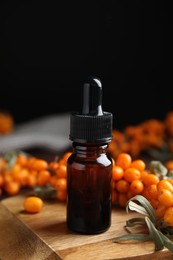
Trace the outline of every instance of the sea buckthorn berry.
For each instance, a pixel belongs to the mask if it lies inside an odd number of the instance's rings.
[[[39,186],[43,186],[47,183],[48,183],[51,177],[50,172],[46,170],[41,170],[43,171],[39,171],[37,177],[37,183]]]
[[[23,154],[19,154],[16,159],[16,163],[23,167],[26,167],[27,166],[27,162],[28,158]]]
[[[130,166],[130,167],[138,169],[140,171],[144,171],[146,166],[145,162],[143,160],[139,159],[137,160],[132,161],[132,162]]]
[[[2,187],[4,182],[4,180],[2,174],[0,172],[0,187]]]
[[[56,187],[56,183],[58,179],[56,175],[54,175],[50,177],[49,183],[51,187],[55,188]]]
[[[23,203],[23,206],[26,212],[32,213],[36,213],[40,212],[43,207],[43,200],[40,198],[35,196],[31,196],[26,198],[25,199]]]
[[[35,159],[32,163],[32,169],[37,171],[41,171],[47,169],[48,167],[48,162],[42,159]]]
[[[144,187],[144,186],[141,180],[136,180],[132,181],[130,185],[130,189],[134,195],[139,194],[143,191]]]
[[[2,176],[3,176],[3,185],[5,185],[10,182],[13,181],[12,175],[9,171],[5,171]]]
[[[122,167],[115,165],[113,166],[112,175],[112,179],[116,181],[122,179],[122,178],[124,174],[124,169],[123,171]]]
[[[56,198],[60,201],[66,201],[67,197],[67,192],[64,190],[57,190],[56,193]]]
[[[173,179],[167,179],[167,181],[169,181],[172,185],[173,187]]]
[[[141,173],[141,180],[143,181],[149,173],[148,171],[144,170],[145,171],[140,171]]]
[[[67,176],[67,169],[66,165],[62,164],[60,164],[59,167],[55,172],[57,177],[60,178],[66,178]]]
[[[145,177],[144,175],[142,179],[145,186],[149,186],[153,184],[156,184],[160,181],[158,176],[154,174],[149,173],[145,175]]]
[[[159,195],[158,193],[158,199],[161,204],[167,207],[173,206],[173,195],[170,191],[166,189],[162,189],[160,193]]]
[[[167,208],[166,206],[160,203],[159,203],[155,209],[156,216],[160,219],[162,219],[164,215]]]
[[[141,178],[141,174],[140,171],[134,168],[127,168],[124,173],[124,179],[128,181],[129,182],[131,182],[135,180],[139,180]]]
[[[58,178],[56,182],[56,184],[55,188],[58,190],[66,190],[67,186],[67,182],[65,178]]]
[[[158,198],[158,194],[157,185],[155,184],[151,184],[153,185],[147,186],[148,193],[150,198],[153,199],[157,199]]]
[[[173,224],[173,207],[168,207],[170,208],[167,208],[164,214],[164,222],[167,226],[171,226],[172,228]]]
[[[130,186],[129,182],[123,179],[122,179],[118,181],[117,180],[116,186],[116,190],[121,193],[127,193],[129,191],[130,187]]]
[[[7,193],[7,194],[12,195],[14,195],[18,193],[20,189],[20,184],[18,182],[14,181],[11,181],[7,183],[6,184],[4,188]]]
[[[0,158],[0,172],[5,170],[6,169],[8,165],[6,161],[2,158]]]
[[[112,190],[116,189],[116,181],[112,180]]]
[[[122,167],[124,169],[126,169],[131,165],[132,159],[130,155],[131,154],[125,153],[121,153],[117,156],[116,161],[116,165]]]
[[[134,196],[134,194],[131,190],[131,189],[126,193],[127,195],[128,200]]]
[[[72,153],[73,152],[66,152],[63,156],[63,158],[62,158],[64,162],[64,164],[66,164],[69,157]]]
[[[170,160],[164,163],[165,167],[169,170],[167,171],[173,170],[173,160]]]
[[[162,180],[158,182],[157,187],[158,194],[163,190],[161,189],[166,189],[173,193],[173,187],[171,183],[167,180]]]
[[[33,166],[35,162],[37,159],[34,157],[29,157],[27,161],[27,168],[31,170],[34,170],[36,169],[33,169]],[[36,170],[37,171],[37,168]]]
[[[49,163],[49,168],[53,170],[54,171],[58,169],[59,165],[59,163],[54,161]]]
[[[11,131],[12,133],[12,131],[14,127],[14,121],[12,116],[11,115],[11,114],[4,112],[0,112],[0,134],[9,134]]]
[[[29,171],[27,169],[23,168],[19,169],[17,171],[17,168],[14,172],[14,169],[11,174],[13,179],[14,180],[18,182],[23,186],[25,186],[27,181],[27,176],[29,175]]]
[[[118,201],[118,197],[119,195],[117,191],[116,190],[112,190],[112,203],[114,203]]]
[[[125,207],[128,200],[127,195],[126,193],[119,193],[118,200],[118,202],[121,207]]]
[[[36,176],[33,174],[29,174],[26,179],[26,186],[31,187],[32,187],[36,186],[37,182]]]
[[[156,209],[158,208],[159,203],[160,202],[156,199],[151,198],[149,201],[153,208]]]
[[[142,197],[143,196],[148,200],[152,199],[151,198],[148,192],[148,190],[147,186],[144,185],[144,188],[142,192],[141,193]]]

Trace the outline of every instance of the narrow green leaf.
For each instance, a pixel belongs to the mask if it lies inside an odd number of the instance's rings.
[[[167,169],[161,162],[162,161],[151,161],[150,164],[149,168],[151,173],[152,173],[158,176],[160,180],[161,179],[165,179],[164,178],[167,174],[168,170]]]
[[[56,198],[55,197],[56,189],[50,186],[51,185],[47,185],[43,187],[37,186],[34,187],[34,195],[35,195],[45,200],[52,199]]]
[[[126,226],[128,227],[132,227],[136,225],[142,224],[146,224],[145,219],[143,218],[133,218],[126,221]]]
[[[153,208],[150,203],[144,196],[140,195],[137,195],[133,197],[127,202],[126,209],[127,211],[130,203],[131,206],[131,203],[129,202],[134,201],[138,201],[139,204],[144,208],[147,213],[148,214],[144,213],[144,215],[148,215],[152,222],[155,224],[157,223],[157,217]],[[137,212],[141,213],[138,211],[137,211]]]
[[[149,231],[149,232],[153,240],[155,245],[155,249],[156,251],[161,250],[164,248],[164,242],[162,237],[159,232],[155,227],[154,225],[148,217],[145,217],[146,223],[148,227]]]
[[[148,214],[144,207],[143,207],[136,203],[132,201],[129,201],[128,206],[128,207],[127,209],[126,207],[127,213],[129,208],[131,211],[135,211],[139,213],[144,215],[148,215]]]
[[[132,240],[147,241],[151,240],[153,238],[148,234],[126,234],[115,238],[113,241],[115,243],[117,243],[121,241]]]
[[[162,233],[163,232],[158,231],[160,235],[161,236],[165,247],[172,252],[173,252],[173,242],[166,236]]]

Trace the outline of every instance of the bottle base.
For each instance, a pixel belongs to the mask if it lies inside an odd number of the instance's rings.
[[[103,233],[107,231],[107,229],[108,231],[111,225],[105,227],[101,229],[94,230],[92,229],[93,230],[85,229],[81,229],[77,227],[71,227],[67,222],[67,226],[69,230],[82,235],[95,235]]]

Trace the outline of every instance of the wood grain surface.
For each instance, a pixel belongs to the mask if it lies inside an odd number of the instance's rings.
[[[132,259],[146,260],[151,259],[173,259],[173,254],[166,249],[158,252],[154,252],[154,245],[152,241],[144,242],[127,241],[121,244],[113,243],[113,239],[117,236],[125,234],[124,227],[126,220],[137,215],[136,213],[127,214],[124,209],[118,208],[114,208],[112,211],[112,224],[109,230],[101,234],[95,235],[80,235],[69,231],[66,225],[66,205],[63,203],[53,201],[45,202],[44,206],[41,212],[36,214],[26,214],[23,209],[23,201],[27,194],[19,195],[3,199],[0,204],[0,260],[21,260],[25,259],[30,260],[43,260],[61,259],[70,260],[95,260]]]

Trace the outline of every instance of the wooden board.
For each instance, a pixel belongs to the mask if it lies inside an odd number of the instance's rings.
[[[116,244],[112,242],[115,237],[125,233],[124,227],[126,220],[137,215],[136,213],[127,214],[124,209],[118,208],[113,209],[112,214],[112,224],[109,230],[99,235],[79,235],[68,230],[66,224],[66,204],[53,201],[55,202],[46,202],[42,211],[37,214],[26,214],[23,210],[22,204],[26,194],[22,195],[19,195],[4,199],[0,202],[0,259],[5,260],[21,259],[48,260],[56,259],[75,260],[93,260],[134,259],[144,260],[153,259],[173,259],[173,254],[166,249],[159,252],[154,252],[154,244],[151,242],[128,242],[121,244]]]

